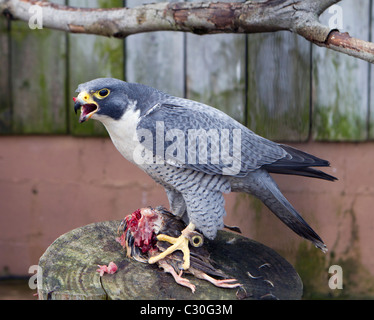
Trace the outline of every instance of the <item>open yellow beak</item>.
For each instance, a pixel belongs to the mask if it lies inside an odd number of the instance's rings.
[[[91,118],[93,114],[97,112],[99,109],[99,107],[97,103],[93,98],[91,94],[85,91],[81,91],[78,96],[73,98],[75,104],[74,107],[75,113],[79,108],[81,111],[79,122],[81,123]]]

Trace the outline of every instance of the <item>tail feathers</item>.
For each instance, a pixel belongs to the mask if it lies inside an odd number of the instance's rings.
[[[261,194],[256,194],[272,212],[284,223],[297,234],[302,237],[306,239],[311,241],[317,248],[321,249],[324,253],[327,252],[326,246],[322,240],[318,235],[307,223],[299,214],[293,207],[289,202],[283,195],[274,181],[268,174],[261,177],[261,182],[264,187],[266,191],[262,190]]]
[[[317,178],[326,180],[333,181],[337,180],[337,178],[318,170],[309,167],[329,167],[330,163],[326,160],[321,159],[315,156],[302,151],[291,147],[286,145],[280,145],[288,154],[287,156],[273,163],[262,166],[270,173],[285,174],[289,174]]]
[[[296,175],[321,179],[331,181],[335,181],[338,179],[337,178],[326,173],[322,171],[307,167],[293,168],[285,168],[274,167],[270,168],[267,168],[267,171],[271,173],[285,174]]]

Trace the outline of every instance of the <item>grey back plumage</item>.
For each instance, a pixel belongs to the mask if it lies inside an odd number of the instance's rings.
[[[138,128],[143,128],[151,131],[156,138],[156,124],[161,122],[164,127],[162,134],[173,132],[176,128],[184,139],[176,142],[184,143],[184,149],[185,153],[182,158],[174,157],[166,152],[168,148],[174,141],[169,141],[164,145],[163,156],[166,162],[176,164],[181,167],[199,171],[209,174],[225,174],[224,169],[229,169],[233,161],[240,166],[230,174],[230,170],[226,171],[228,175],[233,175],[242,177],[264,165],[273,163],[285,157],[287,153],[282,147],[275,143],[257,135],[226,114],[212,107],[186,99],[170,97],[157,105],[147,114],[140,118]],[[196,141],[191,140],[197,137],[191,134],[192,131],[199,136],[213,132],[218,134],[217,139],[210,139],[206,145],[206,149],[201,150],[207,153],[202,155],[197,143],[195,148],[196,152],[195,163],[191,163],[188,152],[189,146]],[[234,142],[234,133],[238,131],[241,141],[238,148]],[[237,158],[231,160],[225,159],[226,156]],[[213,159],[213,154],[217,155],[220,159]],[[164,135],[161,140],[166,140]],[[203,157],[207,161],[201,161]],[[157,143],[153,143],[154,148]],[[226,132],[226,136],[222,135]],[[226,142],[222,140],[226,138]],[[229,150],[222,150],[226,148]]]

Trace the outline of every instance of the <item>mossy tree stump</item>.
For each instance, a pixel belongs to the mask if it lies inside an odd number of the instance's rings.
[[[196,285],[195,294],[188,288],[178,285],[170,274],[166,273],[156,265],[150,265],[131,260],[125,256],[124,249],[115,241],[116,234],[120,221],[107,221],[88,225],[75,229],[61,236],[53,242],[40,259],[39,263],[42,273],[42,282],[39,286],[38,293],[39,299],[165,299],[189,299],[193,300],[214,299],[300,299],[302,295],[302,282],[293,267],[284,259],[274,251],[261,244],[232,232],[220,231],[214,241],[206,240],[204,244],[207,248],[216,266],[230,276],[235,278],[243,285],[241,288],[229,289],[218,288],[206,281],[198,279],[188,274],[183,275]],[[105,274],[102,278],[97,271],[98,265],[108,265],[112,260],[118,267],[118,271],[114,274]]]

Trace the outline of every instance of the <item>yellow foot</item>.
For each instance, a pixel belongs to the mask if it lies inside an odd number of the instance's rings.
[[[152,264],[164,258],[172,253],[177,250],[181,250],[183,253],[183,260],[184,262],[182,268],[186,271],[190,266],[190,251],[188,245],[190,237],[190,233],[194,231],[195,227],[191,222],[182,232],[181,236],[174,238],[163,234],[157,235],[157,239],[161,241],[165,241],[173,244],[163,252],[156,256],[152,257],[147,261]]]

